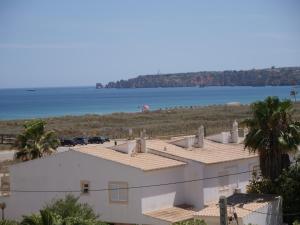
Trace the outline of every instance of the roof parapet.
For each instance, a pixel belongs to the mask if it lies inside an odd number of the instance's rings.
[[[198,129],[197,133],[196,135],[186,136],[181,139],[177,140],[176,140],[172,142],[171,143],[180,147],[186,148],[186,149],[190,150],[193,148],[191,147],[198,148],[203,148],[204,146],[204,127],[202,124]]]
[[[130,140],[132,141],[127,141],[126,143],[118,145],[112,146],[111,149],[112,149],[116,151],[117,151],[131,155],[133,155],[135,153],[136,149],[136,141],[134,140]]]
[[[183,148],[190,149],[192,148],[195,142],[195,136],[193,135],[191,136],[186,136],[181,139],[173,141],[174,142],[170,142],[173,144]]]
[[[223,132],[206,137],[207,139],[213,141],[225,144],[232,143],[239,143],[239,131],[238,122],[235,120],[232,125],[230,132]]]

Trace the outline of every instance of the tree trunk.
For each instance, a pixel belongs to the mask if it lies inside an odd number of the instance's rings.
[[[281,159],[282,158],[281,154],[278,150],[274,150],[273,154],[271,155],[273,156],[272,159],[273,163],[271,175],[270,177],[273,182],[280,174],[282,170],[282,166]]]
[[[288,155],[284,154],[281,154],[281,152],[277,150],[272,150],[274,151],[268,151],[268,152],[264,154],[260,154],[260,167],[262,176],[266,178],[271,179],[273,182],[279,176],[284,168],[288,167],[289,163]]]
[[[288,169],[290,165],[291,161],[290,163],[289,155],[286,153],[285,153],[281,155],[282,157],[281,158],[282,162],[281,160],[282,164],[282,169]]]
[[[262,153],[260,153],[259,156],[260,165],[261,175],[264,177],[268,177],[268,174],[270,173],[267,172],[269,164],[267,162],[267,157],[265,156],[268,156]]]

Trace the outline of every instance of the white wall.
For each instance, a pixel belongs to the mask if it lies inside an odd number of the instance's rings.
[[[193,181],[195,182],[178,183],[170,185],[163,185],[158,187],[144,188],[142,189],[143,191],[142,208],[143,212],[151,211],[164,208],[168,208],[174,206],[182,204],[188,204],[193,206],[197,209],[203,208],[203,181]],[[159,170],[144,173],[143,178],[146,182],[147,185],[156,184],[164,184],[168,183],[185,181],[196,180],[203,177],[203,165],[200,163],[192,161],[188,161],[188,165],[171,169]]]
[[[242,193],[246,192],[246,186],[251,178],[251,172],[238,175],[235,175],[227,177],[228,181],[227,187],[223,188],[220,187],[220,179],[216,178],[216,179],[205,180],[204,185],[204,204],[208,204],[217,200],[218,202],[219,196],[223,195],[228,196],[232,194],[235,188],[241,188]],[[205,165],[205,170],[204,177],[214,177],[222,175],[225,173],[230,174],[247,171],[251,170],[253,165],[258,165],[258,157],[253,157],[255,158],[237,160],[226,162]]]
[[[148,150],[148,152],[177,160],[183,161],[183,162],[187,163],[187,165],[183,167],[183,177],[177,181],[187,181],[196,180],[192,182],[186,182],[182,184],[176,184],[179,186],[183,186],[184,192],[184,202],[182,203],[188,204],[194,206],[195,209],[202,209],[204,205],[203,190],[203,181],[198,179],[202,179],[204,176],[204,164],[200,163],[201,162],[181,158],[176,156],[170,155],[169,153],[165,152],[156,151],[151,149],[152,150]]]
[[[14,190],[76,190],[80,191],[80,180],[86,180],[90,181],[90,189],[94,190],[99,189],[108,188],[108,181],[127,181],[129,186],[141,186],[199,179],[206,177],[218,176],[219,172],[225,169],[236,170],[231,172],[247,171],[252,164],[258,162],[258,158],[247,159],[215,164],[206,165],[192,160],[184,160],[188,163],[186,166],[143,172],[142,170],[111,161],[99,158],[75,151],[70,151],[55,154],[49,157],[18,164],[11,167],[11,189]],[[87,195],[81,195],[80,201],[89,203],[93,207],[96,212],[100,214],[103,221],[125,223],[150,224],[162,224],[162,222],[141,214],[145,212],[170,207],[181,204],[188,204],[192,205],[197,209],[201,209],[205,203],[218,200],[220,195],[218,178],[212,180],[188,182],[183,184],[163,185],[155,187],[148,187],[133,189],[129,189],[129,199],[128,204],[115,204],[109,203],[108,191],[96,192],[92,192]],[[59,198],[63,197],[67,193],[45,192],[40,193],[34,192],[30,193],[18,192],[14,192],[7,200],[6,216],[10,218],[21,218],[22,215],[37,212],[44,206],[46,202],[50,202],[54,197]],[[248,182],[250,173],[240,175],[230,178],[231,183],[237,183],[245,192],[245,186]],[[80,195],[80,193],[74,193],[73,194]]]
[[[219,186],[219,180],[218,178],[201,181],[188,182],[184,184],[184,203],[192,205],[197,209],[202,209],[205,204],[208,204],[219,200],[219,196],[224,195],[228,196],[232,194],[235,188],[240,188],[242,193],[246,193],[246,186],[251,178],[253,172],[248,172],[242,174],[228,177],[228,184],[229,188],[223,190],[222,192]],[[182,180],[186,181],[219,176],[220,172],[224,172],[226,169],[228,174],[231,174],[241,172],[250,171],[254,165],[259,165],[258,157],[249,158],[218,163],[212,164],[203,164],[199,162],[191,160],[184,159],[174,156],[168,154],[168,153],[151,150],[150,152],[160,155],[172,158],[176,160],[182,160],[188,164],[184,167],[184,177]]]
[[[202,209],[204,205],[204,195],[203,188],[204,182],[201,180],[204,176],[204,165],[201,163],[194,161],[189,160],[188,163],[188,167],[187,165],[184,169],[184,180],[187,181],[191,181],[193,182],[188,182],[184,184],[184,189],[185,203],[188,204],[193,205],[195,209]]]
[[[142,211],[145,212],[171,207],[175,205],[182,204],[185,202],[184,195],[184,184],[174,184],[172,185],[160,185],[160,186],[141,188],[142,196]],[[170,169],[157,170],[145,172],[141,178],[143,184],[145,185],[162,184],[173,183],[184,179],[183,174],[183,167],[178,167]]]
[[[108,188],[108,181],[127,181],[129,186],[138,186],[156,183],[174,182],[182,177],[183,167],[178,167],[171,169],[166,169],[149,172],[144,172],[138,169],[78,152],[72,151],[59,153],[52,156],[15,165],[10,168],[11,176],[11,190],[53,190],[80,190],[80,180],[86,180],[90,181],[90,190]],[[104,221],[124,223],[155,224],[163,224],[162,222],[147,216],[142,215],[142,209],[147,210],[157,209],[161,205],[168,207],[183,201],[183,188],[179,186],[172,186],[137,189],[129,189],[129,199],[128,204],[117,204],[109,203],[108,191],[96,192],[91,192],[87,195],[81,195],[80,201],[86,202],[92,206],[96,212],[101,215],[100,219]],[[7,206],[5,213],[7,218],[15,218],[20,219],[22,215],[37,212],[48,202],[55,198],[62,198],[66,193],[44,192],[40,193],[34,192],[30,193],[18,192],[13,192],[10,197],[6,200]],[[80,193],[72,193],[75,195],[80,195]]]
[[[282,214],[279,212],[282,212],[282,202],[281,198],[277,198],[277,200],[271,202],[263,207],[259,208],[259,209],[254,210],[261,213],[259,213],[253,212],[242,218],[244,224],[248,225],[247,224],[251,223],[257,225],[281,225],[282,223]]]

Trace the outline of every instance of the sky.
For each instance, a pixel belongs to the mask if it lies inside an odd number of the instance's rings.
[[[221,0],[117,0],[57,0],[45,1],[0,0],[0,88],[39,87],[74,86],[88,86],[100,82],[105,84],[110,81],[132,78],[138,75],[164,73],[188,72],[208,70],[232,70],[289,66],[300,66],[300,0]]]

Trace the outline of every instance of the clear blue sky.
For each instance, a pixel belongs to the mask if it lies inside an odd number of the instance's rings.
[[[44,1],[0,0],[0,88],[22,87],[69,86],[94,85],[97,81],[105,83],[114,80],[125,79],[142,74],[164,73],[209,70],[241,69],[262,68],[276,66],[300,66],[300,0],[218,0],[196,1],[183,0],[179,1],[173,0],[109,0],[81,1],[71,0]]]

